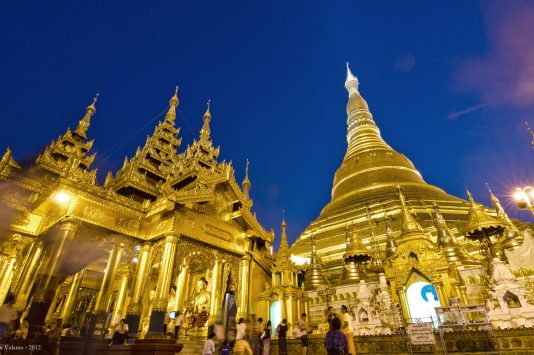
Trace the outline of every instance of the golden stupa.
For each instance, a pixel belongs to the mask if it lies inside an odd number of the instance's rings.
[[[449,194],[424,180],[421,174],[407,157],[396,151],[385,142],[365,100],[360,93],[358,80],[352,73],[347,64],[347,77],[345,83],[349,96],[347,107],[347,150],[341,164],[334,176],[331,201],[323,208],[318,218],[311,222],[290,249],[296,260],[309,260],[308,273],[313,270],[313,277],[306,277],[306,288],[311,291],[324,285],[316,284],[317,259],[321,260],[321,267],[333,287],[350,284],[349,275],[354,274],[354,266],[347,262],[347,253],[356,245],[369,251],[372,259],[364,264],[363,278],[369,281],[377,281],[382,272],[404,285],[396,285],[402,290],[410,276],[410,270],[430,268],[437,275],[423,275],[430,283],[434,276],[454,281],[445,283],[443,292],[448,296],[455,296],[454,285],[458,278],[457,270],[447,270],[447,261],[452,261],[461,269],[483,265],[486,261],[480,251],[483,247],[479,242],[465,238],[463,232],[472,218],[472,203]],[[498,204],[497,213],[478,204],[481,209],[501,220],[500,225],[513,224]],[[489,233],[489,237],[497,248],[520,245],[519,239],[512,243],[500,242],[501,235]],[[360,238],[357,243],[348,236],[347,225],[351,225],[354,230],[354,236]],[[393,292],[394,299],[402,301],[401,293]],[[426,254],[425,261],[417,253],[423,250]],[[417,267],[411,264],[411,259],[417,260]],[[502,256],[502,252],[497,249],[497,254]],[[399,260],[406,258],[402,265]]]

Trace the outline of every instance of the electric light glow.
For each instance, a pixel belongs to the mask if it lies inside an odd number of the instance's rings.
[[[58,203],[63,204],[69,202],[70,198],[70,196],[67,192],[63,191],[59,191],[54,194],[54,200]]]

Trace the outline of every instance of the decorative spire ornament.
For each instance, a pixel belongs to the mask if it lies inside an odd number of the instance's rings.
[[[87,139],[86,133],[90,125],[90,121],[96,110],[95,104],[96,104],[99,94],[100,93],[97,93],[94,98],[92,103],[86,108],[86,112],[83,118],[80,120],[78,125],[74,132],[76,134],[84,139]]]

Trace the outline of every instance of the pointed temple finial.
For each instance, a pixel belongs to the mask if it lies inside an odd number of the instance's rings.
[[[80,137],[87,138],[86,134],[88,129],[90,125],[90,121],[92,116],[96,112],[96,108],[95,105],[97,101],[99,94],[100,93],[97,93],[94,98],[92,103],[86,108],[86,113],[82,119],[80,120],[78,125],[74,132],[75,133],[79,135]]]
[[[469,222],[463,233],[466,238],[473,240],[482,240],[489,249],[491,256],[495,258],[496,254],[494,248],[490,240],[490,236],[495,235],[501,235],[505,228],[505,224],[491,216],[487,213],[484,206],[475,202],[471,193],[466,188],[466,191],[470,201],[470,209],[468,215]]]
[[[95,98],[94,96],[93,102],[85,109],[88,110],[92,110],[93,112],[93,114],[96,110],[96,109],[95,105],[98,99],[99,95],[99,93],[96,93]]]
[[[345,83],[345,87],[347,90],[349,94],[349,96],[353,94],[358,92],[359,81],[358,81],[357,77],[354,76],[350,69],[348,61],[347,63],[346,61],[347,75]]]
[[[499,199],[494,195],[487,182],[486,181],[486,186],[490,194],[490,199],[495,208],[498,219],[505,223],[507,230],[507,235],[510,239],[514,239],[519,233],[518,229],[513,223],[502,206]]]
[[[176,117],[176,108],[179,104],[179,100],[177,95],[178,91],[178,86],[176,86],[174,94],[170,99],[169,102],[169,109],[166,115],[165,120],[173,123]]]
[[[397,184],[397,189],[399,197],[401,204],[402,214],[403,218],[402,233],[403,234],[410,232],[418,232],[422,231],[422,229],[408,209],[405,199],[405,197],[400,186]]]
[[[245,176],[242,183],[243,190],[247,198],[249,197],[249,195],[251,184],[248,173],[249,169],[249,161],[247,158],[246,163],[246,165]]]
[[[212,100],[208,99],[207,104],[207,108],[205,113],[204,114],[203,118],[206,119],[211,119],[210,107],[211,101]]]
[[[475,202],[472,195],[468,189],[466,187],[466,192],[468,196],[469,200],[471,204],[475,204]]]
[[[211,114],[210,110],[211,100],[208,100],[207,105],[207,109],[203,116],[203,120],[204,122],[202,128],[200,132],[200,139],[204,141],[208,141],[210,138],[210,128]]]
[[[433,205],[434,212],[433,221],[437,234],[437,244],[443,251],[445,256],[450,263],[457,264],[459,263],[464,266],[476,265],[476,261],[469,255],[463,246],[462,247],[449,228],[439,208],[438,204],[434,200]]]
[[[289,246],[288,244],[286,231],[287,229],[287,225],[285,221],[285,217],[283,215],[281,225],[281,238],[279,250],[279,254],[282,256],[287,256],[288,254]]]

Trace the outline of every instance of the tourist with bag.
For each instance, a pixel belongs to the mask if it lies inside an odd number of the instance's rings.
[[[277,326],[276,331],[278,335],[278,337],[279,355],[287,355],[287,339],[286,339],[288,327],[287,324],[287,320],[283,319],[281,323]]]

